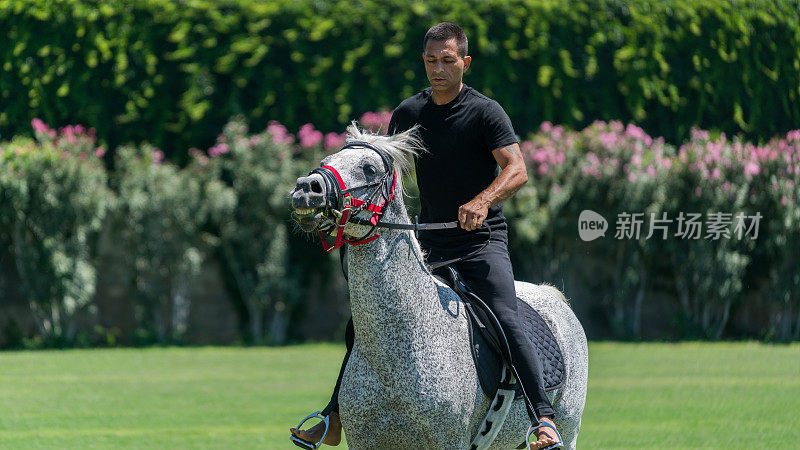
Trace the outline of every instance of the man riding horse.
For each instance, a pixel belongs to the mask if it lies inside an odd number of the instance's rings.
[[[510,119],[499,104],[463,83],[463,72],[470,66],[471,57],[467,55],[467,37],[460,26],[445,22],[431,27],[424,36],[422,56],[430,87],[403,101],[393,112],[388,131],[391,135],[420,125],[420,137],[428,150],[414,159],[420,196],[422,222],[458,221],[460,229],[425,230],[419,232],[419,241],[426,253],[428,263],[456,260],[453,264],[475,293],[479,295],[497,317],[507,338],[511,352],[511,364],[521,385],[528,413],[533,423],[538,424],[537,441],[530,443],[530,449],[550,449],[560,447],[560,438],[553,423],[554,411],[546,395],[542,364],[519,324],[513,273],[508,250],[507,226],[502,210],[502,202],[513,196],[527,182],[527,172]],[[338,412],[338,391],[354,340],[352,318],[347,325],[346,338],[347,350],[331,400],[321,415],[329,418],[329,428],[323,439],[325,424],[321,423],[307,430],[290,429],[293,435],[305,442],[338,445],[341,438],[341,425]]]

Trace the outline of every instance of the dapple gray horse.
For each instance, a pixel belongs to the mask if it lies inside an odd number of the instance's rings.
[[[339,396],[341,421],[350,449],[416,448],[421,449],[467,449],[492,402],[481,390],[470,349],[467,317],[459,296],[432,276],[413,231],[376,229],[362,224],[373,217],[373,211],[356,212],[362,223],[342,223],[340,239],[357,239],[377,230],[381,237],[364,244],[349,246],[347,270],[355,335],[355,344],[343,377]],[[516,286],[517,295],[533,307],[549,325],[561,349],[565,370],[563,386],[548,393],[556,413],[555,420],[566,448],[575,448],[585,401],[588,375],[588,352],[584,331],[562,293],[553,286],[518,282]],[[359,129],[355,123],[348,127],[348,142],[363,141],[389,155],[393,166],[388,172],[379,153],[365,147],[347,148],[325,158],[322,164],[335,168],[353,198],[365,198],[389,171],[396,173],[396,196],[383,213],[382,222],[411,223],[402,198],[401,173],[408,171],[411,158],[422,148],[413,130],[392,136],[377,135]],[[314,173],[300,179],[292,194],[294,217],[305,232],[320,232],[322,237],[333,239],[337,233],[339,215],[331,215],[325,201],[330,194],[322,175]],[[517,399],[491,448],[515,448],[522,443],[531,422],[522,401]]]

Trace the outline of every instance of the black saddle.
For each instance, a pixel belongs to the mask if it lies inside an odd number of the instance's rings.
[[[511,385],[506,371],[507,379],[503,379],[503,360],[511,360],[506,338],[496,317],[488,307],[467,285],[456,269],[451,266],[445,266],[434,270],[434,275],[453,289],[461,298],[469,317],[470,341],[472,353],[481,387],[488,398],[493,399],[499,387],[516,390],[516,398],[520,398],[522,393],[518,383]],[[560,349],[552,332],[539,314],[529,304],[517,298],[521,325],[542,363],[546,392],[562,386],[564,375],[564,364]]]

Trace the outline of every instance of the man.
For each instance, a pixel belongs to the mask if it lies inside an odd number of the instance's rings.
[[[451,23],[440,23],[427,31],[423,44],[423,60],[431,87],[403,101],[395,110],[389,125],[389,133],[402,132],[419,123],[421,137],[428,151],[415,159],[422,222],[445,222],[458,220],[461,229],[420,231],[419,240],[429,263],[463,257],[455,266],[469,285],[489,306],[498,318],[509,341],[512,361],[525,395],[528,411],[534,424],[540,420],[551,426],[538,429],[537,441],[529,446],[533,449],[547,448],[559,443],[553,422],[554,412],[545,394],[541,363],[519,326],[513,273],[508,253],[506,224],[501,203],[515,194],[527,180],[527,172],[511,122],[501,106],[463,83],[463,74],[472,61],[467,54],[467,39],[461,27]],[[330,429],[323,443],[336,446],[340,441],[341,425],[338,415],[338,388],[353,342],[352,319],[345,333],[348,349],[330,404],[322,413],[330,416]],[[292,433],[305,440],[317,443],[324,430],[322,423],[306,431],[291,429]],[[491,225],[491,241],[483,248],[490,234],[483,224]],[[498,165],[503,171],[497,175]]]

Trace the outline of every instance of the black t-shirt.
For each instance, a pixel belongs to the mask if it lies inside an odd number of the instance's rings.
[[[417,181],[420,193],[420,222],[446,222],[458,220],[458,210],[460,206],[470,201],[491,184],[498,174],[499,168],[491,151],[518,141],[509,117],[498,103],[464,84],[456,98],[444,105],[437,105],[432,98],[430,87],[413,96],[406,99],[394,110],[388,129],[389,133],[393,134],[407,130],[417,124],[421,125],[419,132],[427,150],[415,159]],[[483,229],[471,232],[458,228],[454,230],[435,230],[420,232],[420,239],[425,243],[479,243],[486,239],[487,231]],[[485,222],[491,226],[493,238],[506,240],[506,225],[501,204],[490,208]]]

